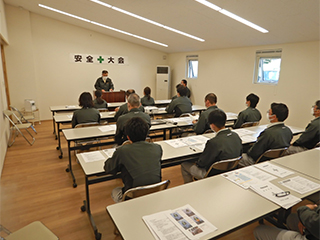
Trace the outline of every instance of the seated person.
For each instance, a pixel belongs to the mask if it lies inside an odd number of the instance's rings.
[[[107,109],[108,104],[103,98],[102,100],[102,96],[101,98],[102,94],[101,90],[96,90],[95,93],[95,97],[96,97],[93,102],[94,104],[94,108],[98,108],[96,109],[102,108]]]
[[[141,111],[139,108],[141,106],[140,99],[138,95],[134,93],[133,93],[129,95],[127,104],[128,106],[128,113],[125,114],[119,117],[117,122],[116,125],[115,142],[119,145],[121,145],[125,140],[126,142],[127,138],[125,132],[125,125],[128,120],[134,117],[139,117],[145,120],[150,128],[151,124],[150,117],[149,115]]]
[[[88,92],[84,92],[80,95],[79,100],[79,104],[82,108],[78,110],[75,111],[72,118],[72,125],[73,129],[77,124],[83,123],[100,122],[100,114],[98,110],[94,108],[92,97],[90,93]]]
[[[181,79],[181,85],[185,86],[187,90],[187,93],[186,95],[189,99],[191,95],[190,89],[187,87],[187,80],[183,79],[182,81]]]
[[[246,102],[247,108],[239,113],[237,119],[233,127],[235,129],[240,128],[243,123],[250,122],[256,122],[261,120],[261,114],[259,110],[257,109],[256,108],[256,104],[257,105],[259,101],[259,97],[256,95],[252,93],[246,97]]]
[[[149,126],[144,119],[138,117],[134,117],[126,122],[125,128],[125,132],[131,144],[126,144],[117,148],[112,157],[107,159],[105,162],[104,167],[105,172],[109,174],[115,174],[121,171],[121,176],[124,186],[113,189],[112,193],[112,197],[115,202],[120,202],[122,199],[123,193],[129,189],[140,186],[161,182],[161,165],[162,149],[160,145],[147,142],[145,140],[149,130]]]
[[[154,106],[155,104],[154,98],[153,98],[150,96],[151,92],[151,91],[150,87],[145,87],[144,90],[144,96],[145,97],[141,98],[141,102],[142,106]]]
[[[320,239],[320,233],[319,229],[320,223],[320,207],[315,204],[307,204],[309,205],[299,207],[297,210],[297,213],[291,213],[288,217],[286,221],[287,226],[289,230],[285,229],[281,229],[274,226],[260,225],[254,229],[254,235],[255,239],[260,240],[308,240],[306,239],[312,240],[316,240]]]
[[[207,141],[205,148],[203,152],[195,163],[189,162],[183,162],[181,165],[181,170],[184,181],[184,183],[192,182],[192,177],[199,179],[203,178],[206,173],[213,163],[223,160],[231,159],[236,158],[241,156],[242,152],[242,144],[241,140],[237,134],[229,129],[225,127],[226,119],[226,115],[221,109],[216,109],[210,113],[208,119],[211,129],[216,132],[216,136],[211,139]],[[211,176],[220,172],[213,170],[208,174]]]
[[[177,89],[177,95],[178,97],[170,102],[168,106],[166,108],[166,112],[169,113],[175,113],[174,117],[178,117],[183,113],[191,113],[192,111],[192,104],[189,98],[186,97],[186,95],[187,91],[185,87],[181,85],[179,85],[179,87]]]
[[[174,95],[171,100],[173,100],[177,98],[179,96],[175,95]],[[176,92],[177,90],[177,89],[181,84],[180,83],[176,85]]]
[[[317,143],[320,142],[320,100],[318,100],[313,107],[312,111],[312,115],[316,118],[310,122],[307,126],[305,130],[295,142],[289,148],[287,152],[290,154],[301,152],[306,150],[314,148]]]
[[[114,90],[114,86],[112,81],[108,76],[108,72],[107,70],[103,70],[102,72],[102,76],[97,79],[94,86],[96,89],[97,90],[101,90],[103,92],[113,91]]]
[[[200,114],[198,121],[196,120],[193,121],[194,126],[193,127],[194,132],[197,134],[203,134],[205,131],[210,129],[210,126],[208,121],[208,117],[210,113],[214,110],[218,109],[217,105],[216,107],[217,100],[217,96],[213,93],[210,93],[205,96],[205,106],[208,108]]]
[[[126,102],[125,104],[121,105],[121,106],[116,108],[115,110],[116,112],[114,117],[116,122],[120,116],[125,114],[128,113],[128,106]],[[135,90],[133,89],[128,89],[125,94],[126,94],[126,99],[128,99],[128,96],[133,93],[135,93]],[[140,105],[139,108],[143,113],[145,111],[143,106]]]
[[[271,124],[269,124],[265,130],[261,132],[256,141],[248,151],[248,152],[243,154],[241,160],[239,164],[241,166],[248,166],[254,164],[259,157],[266,151],[272,149],[276,149],[280,148],[289,147],[292,139],[292,132],[288,127],[284,125],[283,121],[287,119],[289,110],[285,104],[279,103],[272,103],[270,108],[268,112],[268,118]],[[261,159],[261,162],[266,160],[268,159]]]

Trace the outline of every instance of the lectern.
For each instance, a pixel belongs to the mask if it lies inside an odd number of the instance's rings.
[[[120,91],[106,92],[102,92],[102,98],[108,102],[108,103],[113,102],[125,102],[125,91],[121,90]]]

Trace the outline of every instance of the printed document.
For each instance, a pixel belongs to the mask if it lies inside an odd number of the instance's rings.
[[[266,181],[270,181],[277,178],[277,177],[274,176],[254,167],[255,166],[251,166],[239,169],[229,172],[222,174],[222,176],[242,187],[246,189],[248,189],[251,185]]]
[[[277,194],[281,194],[285,192],[284,191],[270,182],[262,182],[260,183],[255,185],[251,185],[251,189],[263,197],[277,204],[286,209],[287,209],[295,205],[301,201],[301,199],[294,196],[290,194],[278,197]]]
[[[111,158],[112,157],[114,152],[115,152],[116,148],[112,148],[108,149],[104,149],[103,152],[108,156],[106,157]]]
[[[279,184],[280,184],[299,193],[300,194],[304,194],[317,189],[320,189],[320,185],[307,179],[300,176],[296,176],[279,182]]]
[[[114,130],[116,130],[116,126],[114,123],[113,125],[108,125],[97,128],[102,132],[116,131]]]
[[[231,130],[235,132],[239,135],[240,139],[242,136],[255,134],[256,133],[250,130],[248,130],[244,128],[240,128],[238,129]]]
[[[106,159],[104,155],[99,151],[92,151],[94,152],[81,153],[80,155],[83,157],[84,161],[88,163],[89,162],[99,161],[104,160]]]
[[[267,172],[277,176],[283,178],[290,175],[294,173],[294,172],[291,171],[274,164],[273,164],[269,162],[265,162],[260,164],[254,165],[255,167],[263,170]]]
[[[182,138],[180,138],[168,140],[167,139],[166,143],[175,148],[177,148],[189,146],[205,144],[207,142],[208,138],[204,136],[200,135],[196,136]]]
[[[179,239],[177,240],[188,239],[198,239],[218,229],[209,222],[194,209],[189,205],[184,206],[177,209],[165,211],[143,217],[143,219],[150,230],[156,239],[164,240]]]

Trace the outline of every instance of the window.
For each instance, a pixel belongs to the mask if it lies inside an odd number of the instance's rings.
[[[267,50],[257,51],[256,54],[255,70],[254,77],[254,83],[261,84],[268,84],[277,85],[279,80],[281,64],[281,57],[282,49],[278,49],[274,50]]]
[[[187,56],[186,59],[187,60],[186,63],[186,78],[197,78],[198,76],[198,55],[189,55],[191,56]]]

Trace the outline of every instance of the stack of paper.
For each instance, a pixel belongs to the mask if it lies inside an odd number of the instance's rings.
[[[116,148],[112,148],[108,149],[104,149],[103,152],[108,156],[106,157],[111,158],[112,157],[114,152],[115,152]]]
[[[300,176],[296,176],[296,177],[291,178],[278,182],[282,185],[297,192],[301,194],[305,194],[308,192],[315,191],[313,190],[320,189],[320,185],[309,180],[305,178]]]
[[[294,172],[291,171],[276,165],[269,162],[265,162],[260,164],[254,165],[255,167],[263,170],[277,176],[282,178],[290,175],[294,173]]]
[[[174,239],[175,240],[194,239],[198,239],[218,229],[204,218],[188,204],[178,209],[165,211],[143,217],[143,219],[153,235],[155,239],[162,240]]]
[[[194,136],[182,138],[174,139],[166,141],[166,143],[175,148],[186,147],[186,146],[201,145],[206,143],[208,139],[207,137],[200,135],[196,135],[198,136]]]

